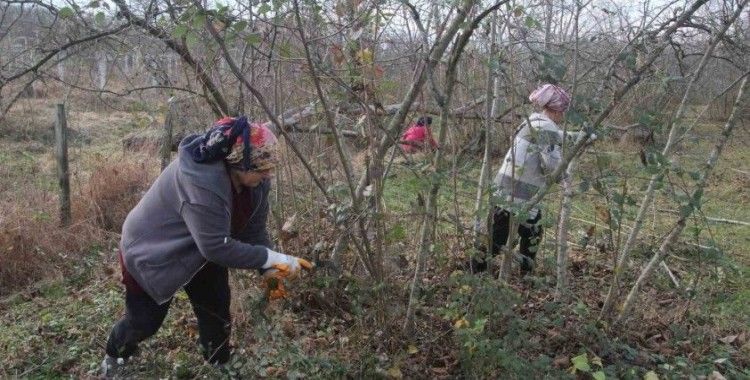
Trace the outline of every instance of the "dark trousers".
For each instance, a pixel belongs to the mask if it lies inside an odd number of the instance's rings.
[[[541,218],[541,212],[538,212],[536,217],[532,219],[528,219],[525,223],[519,223],[517,231],[520,237],[520,253],[524,258],[521,262],[520,268],[522,274],[530,273],[533,269],[533,265],[543,233],[543,227],[537,224]],[[503,246],[507,245],[510,231],[510,211],[495,206],[489,216],[492,220],[492,243],[491,256],[494,257],[499,254]],[[472,259],[472,270],[475,272],[481,272],[487,270],[487,262],[483,260]]]
[[[230,290],[228,282],[228,269],[209,262],[198,272],[184,288],[189,298],[198,321],[198,328],[204,357],[208,362],[221,364],[228,361],[230,354],[229,339],[231,326],[230,307]],[[160,327],[168,311],[171,300],[161,305],[157,304],[137,283],[130,275],[121,263],[126,294],[126,308],[124,316],[114,325],[107,341],[106,352],[110,357],[127,358],[136,352],[138,343],[155,334]]]

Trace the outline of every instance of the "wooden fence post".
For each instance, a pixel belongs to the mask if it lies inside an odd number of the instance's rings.
[[[175,97],[171,97],[168,102],[168,106],[167,113],[164,124],[163,131],[160,154],[161,158],[161,169],[162,171],[168,166],[171,161],[172,140],[173,122],[173,116],[175,113],[176,101]]]
[[[64,104],[56,104],[56,111],[55,135],[56,141],[56,153],[58,172],[58,178],[60,189],[60,222],[61,226],[69,226],[71,219],[70,190],[70,186],[68,162],[67,133],[67,122]]]

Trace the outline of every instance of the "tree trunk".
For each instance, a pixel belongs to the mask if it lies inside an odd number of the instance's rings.
[[[437,219],[437,203],[441,183],[436,179],[442,177],[438,175],[445,169],[443,163],[443,149],[437,149],[433,158],[433,173],[431,186],[425,208],[425,216],[420,233],[420,248],[417,258],[414,277],[412,281],[406,315],[403,328],[406,332],[410,332],[413,327],[414,317],[426,260],[433,248],[432,239],[432,232]],[[488,9],[473,19],[457,39],[454,45],[453,53],[446,69],[446,90],[444,94],[438,94],[438,99],[442,99],[441,110],[441,119],[438,135],[438,146],[444,146],[450,117],[450,106],[456,81],[456,71],[460,58],[474,31],[488,14],[495,11],[503,2],[499,2],[493,7]],[[435,88],[436,93],[439,90]]]
[[[576,159],[572,159],[562,180],[563,194],[560,211],[557,235],[558,236],[556,268],[557,280],[554,295],[555,301],[561,301],[567,288],[567,272],[568,250],[568,225],[570,214],[572,199],[574,195],[574,186],[572,176],[576,167]]]
[[[481,224],[486,210],[482,210],[482,205],[487,204],[485,197],[485,192],[489,176],[492,170],[491,159],[491,154],[494,119],[498,112],[499,104],[499,86],[500,82],[497,68],[493,67],[492,63],[497,53],[497,21],[498,17],[496,13],[492,15],[490,30],[490,64],[488,64],[488,76],[486,93],[485,112],[486,117],[483,124],[484,128],[483,132],[485,140],[483,156],[474,208],[474,242],[476,247],[479,242],[481,231]]]

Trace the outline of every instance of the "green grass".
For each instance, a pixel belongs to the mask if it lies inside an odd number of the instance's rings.
[[[723,152],[706,189],[701,207],[689,223],[680,241],[703,245],[716,245],[720,250],[720,254],[688,246],[686,250],[678,248],[666,262],[676,269],[684,284],[694,287],[699,299],[711,307],[704,310],[697,308],[695,312],[710,315],[716,328],[729,331],[748,325],[746,316],[750,314],[750,304],[741,300],[750,292],[750,226],[712,222],[705,218],[723,218],[749,222],[750,209],[747,190],[750,178],[731,169],[738,169],[747,173],[750,169],[747,164],[748,149],[741,141],[733,141]],[[611,169],[618,173],[618,181],[627,180],[629,192],[638,203],[634,206],[626,206],[623,224],[631,227],[642,195],[638,190],[646,185],[648,176],[643,170],[634,151],[629,153],[614,145],[599,144],[597,150],[610,152]],[[686,140],[676,156],[678,164],[687,172],[700,169],[716,139],[718,124],[702,124],[693,131],[694,138]],[[665,191],[660,191],[648,216],[640,238],[654,249],[677,219],[677,215],[662,210],[678,210],[679,206]],[[597,217],[594,205],[604,206],[604,202],[601,196],[590,190],[587,195],[576,199],[574,206],[574,217],[591,221]],[[683,178],[671,173],[668,180],[675,184],[675,188],[691,191],[695,182],[687,174]],[[673,287],[662,272],[658,271],[651,280],[667,291]],[[593,161],[580,165],[585,169],[579,173],[597,173]],[[636,266],[644,264],[649,255],[637,256]],[[587,228],[587,224],[573,221],[574,230]],[[623,243],[631,230],[622,228]]]
[[[20,293],[6,300],[0,308],[0,314],[3,327],[0,331],[0,349],[4,354],[4,364],[0,372],[0,377],[61,377],[71,375],[75,377],[85,376],[88,369],[93,369],[101,358],[99,346],[104,338],[104,320],[114,318],[119,310],[117,299],[120,296],[115,282],[95,281],[87,281],[85,287],[72,286],[76,281],[61,280],[40,285],[37,292]],[[74,277],[85,276],[90,280],[94,280],[88,274],[90,267],[82,267]]]
[[[0,175],[1,180],[0,185],[0,193],[5,192],[12,193],[27,190],[31,187],[46,191],[54,191],[57,184],[56,172],[48,172],[55,167],[44,165],[46,159],[54,159],[51,155],[53,147],[40,144],[35,144],[30,148],[29,142],[23,143],[10,141],[0,140]]]

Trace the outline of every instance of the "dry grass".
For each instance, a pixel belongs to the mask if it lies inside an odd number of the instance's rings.
[[[51,145],[54,144],[54,134],[55,112],[54,104],[44,100],[36,99],[25,99],[22,101],[17,102],[15,106],[0,123],[0,138],[15,141],[35,141]]]
[[[103,247],[116,242],[124,219],[154,178],[157,168],[152,162],[148,166],[140,155],[123,157],[116,155],[102,156],[98,151],[112,151],[106,144],[117,140],[113,137],[152,121],[153,117],[147,112],[121,112],[95,113],[90,110],[103,108],[93,98],[66,97],[59,87],[39,85],[48,94],[60,97],[20,99],[0,123],[0,136],[3,146],[0,157],[4,163],[0,169],[0,264],[0,295],[4,295],[36,282],[66,275],[80,263],[80,257],[93,247]],[[51,154],[54,147],[55,99],[64,99],[68,107],[69,144],[73,192],[72,197],[73,221],[70,227],[59,227],[58,200],[55,189],[55,162]],[[97,142],[95,148],[90,142]]]
[[[0,205],[0,253],[0,294],[5,294],[40,280],[61,276],[74,265],[67,264],[70,255],[80,255],[91,247],[102,246],[115,241],[127,214],[136,204],[153,179],[154,170],[149,168],[145,163],[132,160],[107,160],[93,169],[89,179],[73,197],[73,223],[68,227],[59,227],[58,200],[56,195],[41,190],[31,189],[9,196]]]
[[[39,280],[59,276],[66,265],[61,265],[69,254],[76,254],[95,241],[101,241],[104,237],[100,231],[85,223],[76,223],[66,228],[59,227],[57,215],[57,197],[40,191],[27,191],[23,197],[6,200],[0,204],[0,209],[4,210],[3,217],[0,217],[0,263],[0,294],[5,294]]]

